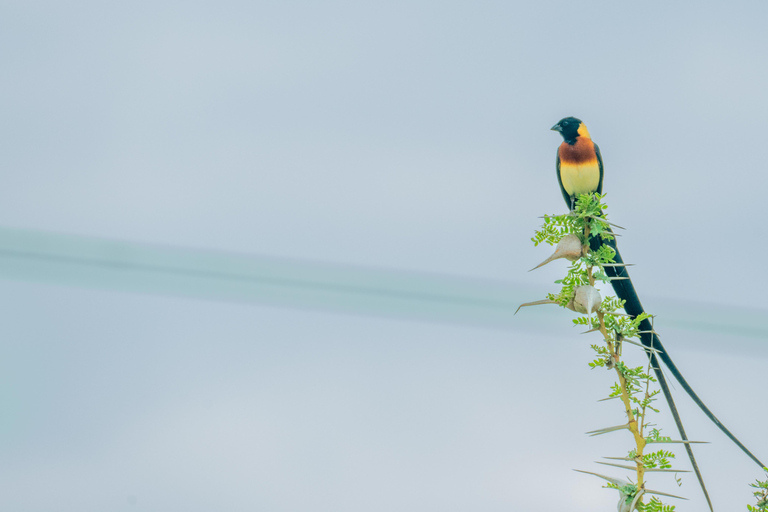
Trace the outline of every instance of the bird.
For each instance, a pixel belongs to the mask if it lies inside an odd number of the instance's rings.
[[[598,146],[593,142],[585,125],[581,120],[573,117],[566,117],[553,126],[551,130],[558,131],[562,136],[564,140],[558,148],[556,162],[557,177],[563,197],[572,211],[576,200],[580,194],[596,192],[601,194],[604,174],[603,160]]]
[[[562,134],[563,141],[558,148],[556,164],[558,182],[564,199],[569,208],[573,210],[578,195],[596,192],[602,194],[604,174],[603,160],[598,146],[593,142],[585,124],[575,117],[567,117],[562,119],[550,129]],[[747,455],[761,467],[765,467],[717,418],[697,395],[685,379],[662,344],[649,319],[644,319],[639,326],[641,343],[652,350],[646,351],[658,382],[670,409],[679,432],[684,441],[688,440],[667,381],[658,360],[662,360],[671,373],[691,398],[712,422],[716,425]],[[590,240],[590,249],[595,252],[603,244],[610,246],[615,252],[614,260],[615,266],[606,266],[604,269],[618,298],[624,301],[625,312],[632,317],[642,314],[644,310],[616,244],[616,239],[606,240],[594,235]],[[712,506],[690,444],[685,442],[685,448],[711,510]]]

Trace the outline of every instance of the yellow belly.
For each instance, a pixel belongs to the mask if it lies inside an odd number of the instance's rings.
[[[576,196],[597,191],[599,184],[600,174],[597,162],[589,162],[579,165],[572,164],[566,165],[561,164],[560,173],[562,183],[565,190],[570,196]]]

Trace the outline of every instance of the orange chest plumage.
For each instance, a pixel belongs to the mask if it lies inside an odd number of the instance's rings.
[[[593,142],[589,138],[579,137],[575,144],[571,145],[566,142],[562,143],[559,148],[559,154],[561,165],[565,163],[568,164],[581,165],[593,162],[597,163],[597,156]]]

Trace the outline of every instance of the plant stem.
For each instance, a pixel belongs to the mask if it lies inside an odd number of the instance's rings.
[[[605,313],[600,310],[597,314],[601,332],[607,344],[610,355],[613,365],[618,377],[621,391],[621,397],[628,419],[628,427],[634,438],[636,443],[637,486],[638,490],[644,489],[644,477],[645,467],[642,459],[646,442],[642,432],[642,422],[644,418],[644,410],[640,417],[640,422],[639,424],[633,412],[626,380],[619,368],[618,364],[620,361],[619,346],[618,339],[615,344],[612,336],[609,335],[605,324]],[[587,273],[590,285],[594,286],[595,280],[592,274],[593,266],[587,266]],[[590,229],[588,223],[584,229],[585,240],[589,240]]]

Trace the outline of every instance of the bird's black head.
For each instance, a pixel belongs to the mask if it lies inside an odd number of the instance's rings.
[[[588,136],[586,129],[581,120],[574,117],[565,117],[550,129],[552,130],[560,132],[566,142],[570,144],[574,144],[579,136],[584,135]]]

